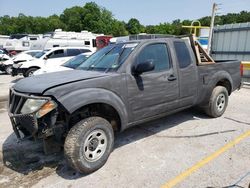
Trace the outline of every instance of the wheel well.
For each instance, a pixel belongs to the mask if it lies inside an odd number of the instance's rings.
[[[92,103],[94,104],[89,104],[85,106],[82,107],[71,114],[69,118],[69,128],[70,128],[76,124],[76,123],[85,118],[87,118],[93,116],[98,116],[103,118],[110,122],[110,123],[112,126],[114,131],[120,131],[121,129],[121,120],[119,114],[116,109],[112,106],[108,104],[102,103]]]
[[[28,70],[32,68],[36,68],[39,69],[41,68],[37,66],[33,66],[28,68],[26,69]]]
[[[229,96],[231,93],[232,87],[230,81],[227,79],[222,79],[224,80],[219,80],[221,81],[217,82],[216,86],[222,86],[226,88],[228,92]]]

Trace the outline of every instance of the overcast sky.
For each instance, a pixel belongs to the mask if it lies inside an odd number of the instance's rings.
[[[143,25],[158,24],[161,22],[170,22],[176,19],[188,19],[193,20],[205,16],[211,15],[211,10],[213,2],[221,3],[220,8],[221,8],[220,13],[223,14],[230,13],[239,12],[243,10],[250,11],[250,0],[217,0],[219,1],[206,0],[161,0],[92,0],[99,5],[104,7],[111,11],[117,19],[127,21],[132,17],[137,18]],[[0,0],[0,16],[7,15],[16,16],[20,13],[24,13],[25,15],[38,16],[48,16],[54,14],[61,14],[65,8],[67,8],[78,5],[79,6],[83,6],[86,2],[90,2],[91,0],[87,1],[85,0]]]

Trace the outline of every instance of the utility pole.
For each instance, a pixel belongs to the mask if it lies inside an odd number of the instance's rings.
[[[210,56],[211,54],[211,46],[213,31],[214,27],[214,23],[217,7],[218,6],[215,2],[213,5],[212,12],[211,21],[209,34],[208,43],[207,51]]]

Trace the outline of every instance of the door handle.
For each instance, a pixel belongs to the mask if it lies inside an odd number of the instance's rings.
[[[177,79],[174,75],[170,75],[168,78],[168,81],[173,81]]]

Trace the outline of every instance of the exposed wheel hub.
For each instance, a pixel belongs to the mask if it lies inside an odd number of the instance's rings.
[[[98,142],[99,142],[97,138],[93,138],[90,142],[89,145],[89,149],[90,151],[94,151],[97,147],[98,146]]]
[[[102,130],[101,129],[97,129],[97,130],[92,131],[86,138],[82,147],[82,151],[83,155],[88,161],[92,162],[96,161],[102,157],[102,156],[105,152],[107,148],[107,137],[106,133]]]
[[[224,94],[222,92],[217,98],[216,102],[216,106],[218,111],[222,111],[224,109],[226,101],[226,98]]]

